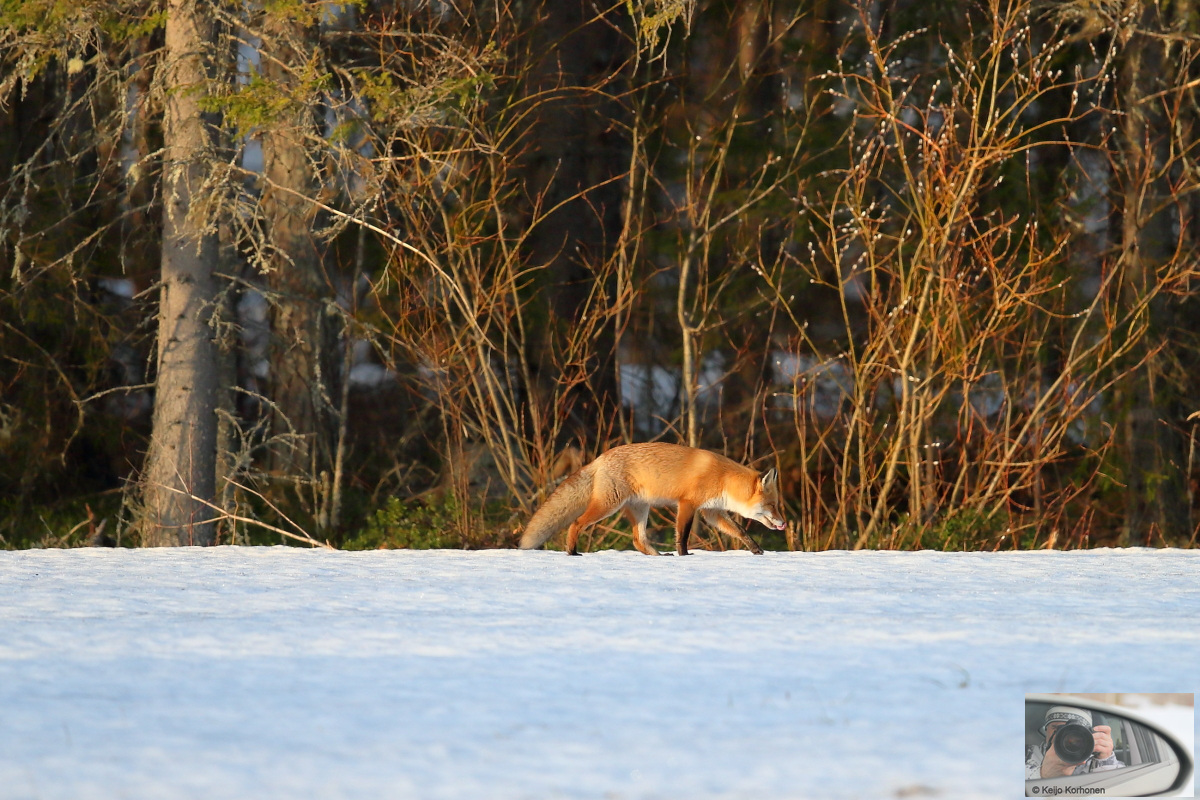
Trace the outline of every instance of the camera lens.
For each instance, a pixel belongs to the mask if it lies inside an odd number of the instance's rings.
[[[1076,724],[1068,724],[1059,729],[1055,735],[1053,744],[1055,752],[1062,761],[1069,764],[1083,762],[1093,753],[1095,744],[1092,732],[1086,727]]]

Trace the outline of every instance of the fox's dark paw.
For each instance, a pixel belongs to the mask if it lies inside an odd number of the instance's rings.
[[[582,555],[579,552],[575,551],[568,551],[567,554],[569,556],[578,556]]]

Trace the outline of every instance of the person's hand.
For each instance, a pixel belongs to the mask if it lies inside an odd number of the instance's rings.
[[[1101,725],[1093,728],[1094,744],[1094,750],[1101,761],[1108,758],[1113,754],[1114,746],[1111,736],[1111,726]]]
[[[1076,766],[1084,762],[1067,763],[1061,760],[1053,746],[1047,747],[1041,766],[1041,777],[1048,778],[1066,776],[1072,775]]]

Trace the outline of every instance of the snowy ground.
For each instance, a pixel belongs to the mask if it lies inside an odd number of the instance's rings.
[[[699,553],[683,560],[612,551],[573,559],[557,552],[320,552],[286,548],[0,552],[0,798],[94,798],[748,798],[1016,797],[1021,796],[1023,697],[1039,691],[1194,692],[1200,670],[1200,552],[1151,550],[977,554],[843,552],[796,554]]]

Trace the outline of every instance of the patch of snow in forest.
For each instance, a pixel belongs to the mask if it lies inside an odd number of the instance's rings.
[[[132,300],[136,294],[136,284],[131,280],[126,278],[100,277],[97,282],[98,287],[116,297],[127,300]]]
[[[619,365],[621,399],[624,406],[633,410],[633,421],[636,430],[645,437],[659,435],[667,426],[665,422],[678,414],[683,391],[682,372],[679,368],[628,362]],[[721,385],[727,376],[726,357],[721,351],[713,350],[701,355],[696,375],[696,390],[697,410],[703,417],[712,417],[719,409]]]
[[[626,363],[620,365],[621,393],[623,404],[634,410],[634,423],[638,431],[655,432],[661,430],[662,424],[656,420],[671,418],[675,412],[680,394],[680,370],[661,367],[656,365]]]
[[[772,377],[776,384],[791,388],[791,393],[775,393],[774,400],[775,406],[789,408],[797,401],[811,403],[811,410],[819,419],[831,419],[836,416],[844,401],[851,399],[854,395],[854,379],[847,365],[839,359],[819,358],[813,355],[792,353],[785,351],[772,351],[771,356]]]
[[[572,559],[559,552],[374,551],[361,553],[226,547],[209,549],[0,551],[0,796],[7,798],[551,798],[766,798],[1013,797],[1022,794],[1023,695],[1043,691],[1194,691],[1200,652],[1200,552],[1144,549],[1018,553],[698,553],[685,559],[609,551]]]
[[[377,389],[393,385],[397,380],[397,374],[393,371],[380,364],[371,362],[354,364],[349,371],[349,379],[352,387],[363,389]]]

